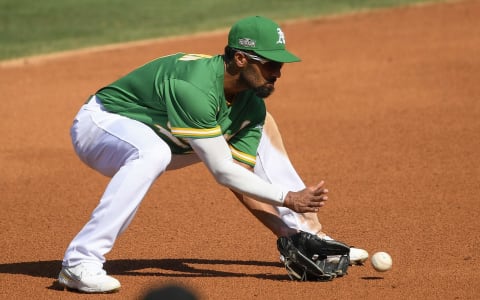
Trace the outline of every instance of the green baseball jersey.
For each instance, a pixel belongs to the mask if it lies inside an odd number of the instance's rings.
[[[261,135],[266,113],[264,100],[256,96],[252,90],[247,90],[236,95],[236,99],[231,105],[226,101],[223,88],[224,76],[224,63],[222,55],[213,56],[179,53],[156,59],[140,67],[109,85],[98,90],[96,94],[107,111],[128,117],[144,123],[152,128],[170,147],[175,154],[189,153],[193,150],[184,138],[205,138],[223,135],[231,147],[233,158],[254,167],[257,149]]]

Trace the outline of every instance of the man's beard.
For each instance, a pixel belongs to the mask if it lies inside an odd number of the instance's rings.
[[[265,98],[272,94],[274,90],[273,84],[272,86],[268,86],[264,85],[263,86],[257,87],[253,89],[256,95],[257,96],[261,98]]]
[[[275,88],[273,87],[274,82],[267,82],[272,84],[267,86],[266,84],[260,86],[256,86],[256,80],[254,79],[259,79],[257,74],[256,74],[250,69],[247,68],[242,72],[240,74],[239,80],[250,89],[253,90],[256,95],[257,96],[261,98],[265,98],[272,94]]]

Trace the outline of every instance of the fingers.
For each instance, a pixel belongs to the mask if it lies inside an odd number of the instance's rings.
[[[313,212],[318,212],[321,206],[322,208],[325,204],[326,203],[322,201],[320,202],[311,202],[313,203],[309,206],[303,207],[300,209],[304,210],[300,213]]]
[[[322,199],[326,198],[326,196],[318,198],[318,197],[311,198],[311,196],[306,198],[297,198],[290,202],[290,205],[286,205],[286,206],[295,211],[299,213],[316,212],[318,212],[320,208],[324,206],[325,204],[324,200]]]
[[[327,192],[328,194],[328,189],[325,188],[325,183],[322,179],[317,185],[310,187],[310,191],[312,192],[313,196],[308,204],[301,209],[305,210],[302,212],[318,212],[320,207],[323,207],[328,199]]]
[[[314,189],[320,189],[324,186],[325,182],[323,180],[321,181],[315,186],[314,185]]]
[[[310,187],[310,188],[314,194],[315,195],[321,195],[329,193],[328,192],[328,188],[327,190],[324,186],[325,183],[322,179],[316,186]]]
[[[328,191],[324,186],[324,181],[320,181],[317,185],[308,187],[301,191],[297,192],[289,192],[285,200],[284,206],[285,206],[299,213],[314,212],[318,212],[319,208],[323,207],[328,199],[327,195]]]

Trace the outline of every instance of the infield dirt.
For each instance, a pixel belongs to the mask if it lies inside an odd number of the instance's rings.
[[[268,109],[277,120],[292,161],[308,185],[324,178],[330,191],[330,201],[319,213],[326,232],[335,238],[366,249],[371,253],[384,250],[393,257],[393,270],[379,274],[369,265],[350,268],[347,276],[327,283],[291,282],[279,261],[274,238],[225,188],[219,187],[202,165],[162,175],[148,194],[131,225],[108,256],[107,271],[122,282],[122,290],[118,294],[92,296],[57,290],[53,283],[58,273],[66,246],[88,219],[108,180],[82,164],[70,145],[69,128],[74,116],[89,94],[135,67],[156,57],[176,52],[220,54],[226,42],[226,32],[165,40],[54,57],[25,59],[15,64],[2,63],[0,70],[1,109],[0,114],[0,191],[2,208],[0,212],[0,299],[133,299],[141,297],[149,288],[175,283],[191,289],[202,299],[476,299],[480,297],[479,237],[480,216],[480,1],[457,1],[449,3],[385,10],[348,16],[284,23],[289,48],[303,59],[302,63],[286,65],[274,95],[267,100]]]

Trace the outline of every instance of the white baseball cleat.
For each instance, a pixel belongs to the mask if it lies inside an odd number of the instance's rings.
[[[352,247],[351,246],[349,255],[350,261],[350,265],[363,265],[364,262],[368,259],[369,255],[367,251],[366,250],[354,247]],[[332,256],[327,259],[331,262],[338,262],[339,260],[339,256]],[[332,238],[326,235],[326,236],[322,237],[327,240],[333,240]]]
[[[95,265],[82,263],[73,267],[67,267],[63,266],[59,274],[58,279],[59,284],[69,289],[71,289],[86,293],[110,293],[118,291],[121,286],[120,282],[116,279],[106,274],[105,270]]]
[[[364,262],[368,259],[369,255],[367,251],[363,249],[352,247],[351,246],[349,255],[350,261],[350,265],[363,265]],[[330,262],[338,263],[339,261],[340,256],[330,256],[326,259]]]
[[[350,249],[350,264],[353,265],[361,265],[368,259],[369,255],[367,251],[363,249],[352,247]]]

